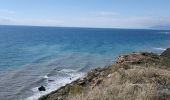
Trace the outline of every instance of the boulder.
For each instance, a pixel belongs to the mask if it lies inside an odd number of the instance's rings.
[[[63,97],[59,96],[56,100],[63,100]]]
[[[170,48],[168,48],[159,56],[165,57],[170,59]]]
[[[40,91],[46,91],[46,88],[44,86],[40,86],[38,89]]]

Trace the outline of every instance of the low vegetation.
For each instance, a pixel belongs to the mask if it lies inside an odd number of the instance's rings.
[[[56,91],[53,92],[40,98],[39,100],[169,100],[170,98],[170,65],[169,58],[151,53],[133,53],[133,54],[121,56],[118,59],[115,64],[103,68],[99,68],[95,69],[90,72],[85,76],[63,87],[62,87]]]

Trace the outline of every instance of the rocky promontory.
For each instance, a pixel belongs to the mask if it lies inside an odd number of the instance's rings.
[[[107,66],[103,68],[97,68],[89,72],[83,77],[80,78],[76,80],[71,83],[59,88],[59,89],[39,98],[39,100],[170,100],[170,53],[170,49],[165,50],[160,56],[156,54],[152,53],[134,53],[127,55],[123,55],[117,58],[117,60],[113,65]]]
[[[166,57],[170,59],[170,48],[167,48],[161,55],[161,56]]]

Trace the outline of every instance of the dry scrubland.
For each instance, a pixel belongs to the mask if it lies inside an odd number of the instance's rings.
[[[83,77],[53,92],[40,98],[40,100],[170,100],[170,59],[165,55],[161,56],[151,53],[134,53],[128,55],[120,56],[115,64],[102,68],[98,68],[93,70]]]

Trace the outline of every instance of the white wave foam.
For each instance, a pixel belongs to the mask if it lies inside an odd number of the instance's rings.
[[[46,75],[42,78],[46,79],[50,78]]]
[[[163,32],[166,34],[170,34],[170,32]]]
[[[70,73],[76,72],[76,70],[70,69],[62,69],[61,72]]]
[[[27,98],[25,99],[28,100],[36,100],[43,95],[47,94],[57,89],[62,86],[67,85],[65,84],[70,83],[75,80],[83,76],[85,74],[80,72],[76,72],[73,70],[69,69],[65,69],[61,71],[64,72],[70,72],[66,74],[69,74],[69,77],[60,77],[52,79],[53,80],[55,81],[51,82],[48,82],[46,86],[46,91],[42,92],[40,92],[38,91],[38,87],[33,88],[32,90],[34,94],[34,95]],[[49,79],[53,77],[48,77]],[[44,77],[46,77],[45,75]]]
[[[155,50],[159,50],[163,51],[167,49],[165,48],[154,48]]]
[[[159,32],[159,33],[167,35],[170,34],[170,32],[168,31],[166,32]]]

